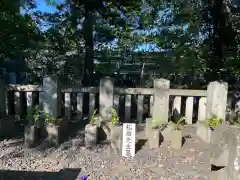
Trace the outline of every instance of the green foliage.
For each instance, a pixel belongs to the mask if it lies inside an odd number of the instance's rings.
[[[26,118],[28,122],[28,124],[32,125],[36,124],[37,121],[39,121],[40,111],[40,110],[38,105],[34,106],[33,109],[32,107],[28,113]]]
[[[58,124],[59,120],[55,117],[52,116],[48,114],[45,114],[45,123],[50,124],[56,124],[54,125]]]
[[[98,109],[95,109],[91,117],[90,124],[94,124],[99,123],[96,121],[99,121],[99,116]],[[119,117],[116,110],[112,108],[111,112],[112,110],[112,120],[111,121],[113,125],[117,125],[119,122]]]
[[[158,1],[154,0],[148,1],[116,1],[108,0],[104,2],[100,0],[82,1],[64,1],[46,0],[47,4],[57,7],[57,12],[53,13],[43,13],[38,11],[31,13],[36,4],[32,1],[28,0],[20,1],[24,7],[27,13],[23,15],[19,13],[19,1],[2,0],[0,10],[0,23],[5,25],[0,31],[0,67],[4,60],[15,58],[23,56],[31,72],[38,76],[49,73],[54,74],[62,74],[68,83],[75,84],[82,80],[83,73],[90,78],[94,71],[103,73],[110,72],[107,70],[115,68],[116,64],[106,64],[93,67],[94,50],[101,51],[114,51],[118,56],[113,59],[117,62],[122,62],[126,60],[132,61],[132,52],[140,46],[144,45],[144,51],[154,51],[147,44],[156,44],[158,48],[171,50],[170,56],[148,57],[141,59],[137,58],[135,59],[141,63],[148,61],[153,61],[157,64],[153,74],[152,69],[144,68],[142,74],[148,77],[141,76],[141,82],[140,86],[151,86],[152,79],[156,77],[155,73],[162,77],[170,79],[172,83],[184,85],[195,88],[202,88],[202,81],[199,81],[200,76],[204,75],[208,72],[213,72],[214,75],[224,72],[231,74],[239,74],[239,53],[237,49],[239,42],[239,37],[236,33],[239,28],[239,20],[236,15],[229,11],[229,4],[220,1],[206,2],[201,2],[196,0],[190,1]],[[110,53],[103,57],[105,62],[111,59]],[[123,69],[127,71],[133,68],[119,66],[119,72]],[[217,6],[217,2],[221,2],[223,6]],[[234,41],[238,39],[238,44]],[[133,70],[139,69],[140,66]],[[217,12],[213,14],[213,10]],[[47,23],[47,27],[43,26]],[[222,44],[221,48],[218,44]]]
[[[207,124],[209,128],[214,129],[219,125],[222,124],[223,120],[219,118],[215,115],[211,116],[211,117],[207,119]]]
[[[0,23],[4,25],[4,26],[5,27],[0,29],[0,57],[1,61],[6,59],[9,58],[13,58],[18,59],[20,55],[21,55],[36,46],[38,40],[39,40],[40,36],[38,31],[37,24],[32,18],[30,14],[23,14],[25,15],[20,14],[20,3],[15,3],[20,1],[13,1],[3,0],[1,1],[0,12]]]
[[[185,124],[186,124],[185,120],[186,122],[186,117],[180,117],[182,118],[178,118],[180,119],[174,123],[174,126],[175,130],[182,130]]]
[[[152,128],[154,129],[158,129],[163,130],[167,125],[167,123],[165,123],[161,120],[157,120],[153,119],[152,122]]]

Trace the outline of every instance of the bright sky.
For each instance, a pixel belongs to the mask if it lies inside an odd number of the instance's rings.
[[[55,12],[56,10],[57,9],[53,6],[47,4],[46,1],[47,0],[37,0],[37,10],[44,12]],[[139,45],[136,49],[136,51],[157,51],[161,50],[154,44],[151,43],[147,44]],[[61,3],[65,1],[66,0],[55,0],[56,3]]]
[[[46,0],[37,0],[37,9],[44,12],[52,12],[56,11],[56,8],[53,6],[47,5]],[[64,0],[55,0],[56,3],[60,3],[65,1]]]

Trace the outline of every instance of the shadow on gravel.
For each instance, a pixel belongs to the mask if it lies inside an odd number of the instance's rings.
[[[50,144],[46,136],[45,139],[44,138],[35,149],[36,149],[39,151],[43,152],[49,149],[58,149],[59,147],[64,149],[65,150],[66,150],[75,146],[75,148],[79,147],[84,146],[83,142],[82,142],[84,139],[84,124],[81,122],[69,122],[68,127],[68,133],[67,137],[63,139],[63,141],[58,145],[60,146],[54,146]]]
[[[81,169],[64,169],[57,172],[48,172],[30,171],[14,171],[6,170],[8,171],[2,170],[0,170],[0,179],[3,180],[15,180],[19,179],[24,180],[39,180],[37,179],[46,180],[65,180],[67,179],[72,180],[76,180],[78,177],[79,172],[80,174]]]
[[[69,122],[69,135],[68,133],[69,138],[73,138],[79,135],[79,132],[83,131],[86,124],[86,123],[79,121],[81,122]]]
[[[136,146],[135,150],[135,154],[136,153],[139,151],[140,151],[147,141],[146,139],[139,139],[137,142],[135,148]]]
[[[24,123],[23,121],[19,121],[17,122],[16,122],[12,131],[8,134],[4,133],[4,130],[0,129],[1,133],[3,132],[3,134],[0,134],[0,141],[8,140],[11,139],[16,140],[25,138],[24,137]]]
[[[212,164],[211,167],[211,171],[218,171],[226,167],[224,166],[216,166]]]

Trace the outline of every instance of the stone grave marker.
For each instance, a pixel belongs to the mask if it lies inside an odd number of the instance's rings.
[[[134,123],[123,123],[123,131],[122,148],[122,156],[125,157],[129,157],[127,158],[134,157],[135,155],[135,143],[136,139],[135,141],[136,135],[136,124]]]

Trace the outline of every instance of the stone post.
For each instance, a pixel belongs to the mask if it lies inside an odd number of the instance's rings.
[[[206,110],[206,113],[205,120],[200,120],[197,124],[197,135],[204,141],[208,143],[210,143],[212,131],[210,129],[204,122],[209,118],[215,115],[219,118],[225,121],[226,112],[227,98],[228,84],[226,83],[220,83],[216,81],[209,83],[207,90]]]
[[[49,76],[45,76],[43,79],[42,92],[40,92],[40,102],[41,108],[44,112],[44,113],[57,118],[58,117],[62,115],[61,112],[61,102],[62,104],[61,97],[61,92],[60,83],[58,78],[56,75],[53,75]]]
[[[152,120],[159,121],[160,121],[163,123],[168,123],[169,102],[169,95],[170,81],[165,79],[156,79],[154,82],[154,100],[153,109]],[[163,140],[162,134],[161,134],[159,129],[157,128],[158,129],[153,128],[153,126],[152,122],[146,122],[149,145],[151,149],[154,148],[154,149],[159,147],[159,143]],[[150,120],[152,119],[148,119],[148,121]]]
[[[154,82],[154,97],[153,112],[152,117],[154,120],[158,120],[162,121],[166,123],[168,122],[169,104],[169,95],[170,81],[165,79],[161,79],[156,79]]]
[[[214,115],[215,115],[219,118],[224,120],[222,121],[225,121],[226,111],[227,102],[228,84],[226,83],[220,83],[216,81],[209,83],[207,90],[207,94],[206,111],[206,120]]]
[[[100,80],[99,96],[99,100],[100,106],[99,112],[101,120],[106,121],[107,121],[111,122],[112,118],[113,99],[113,81],[110,77],[106,77]]]
[[[234,128],[230,131],[234,134],[230,137],[232,138],[228,138],[229,154],[228,164],[226,168],[227,168],[227,179],[232,180],[239,180],[240,178],[240,128],[236,127],[238,128]]]

